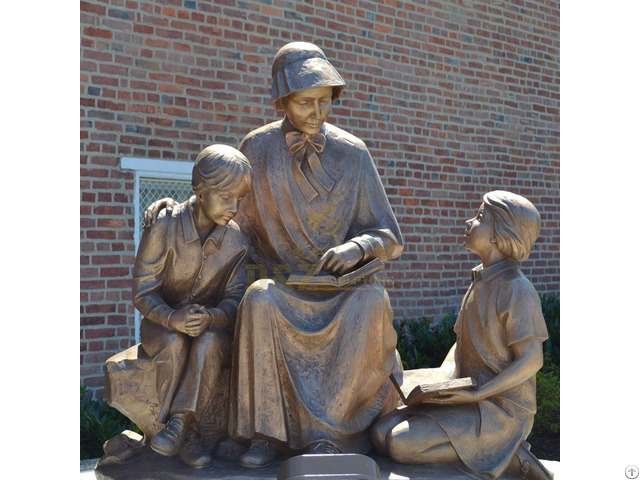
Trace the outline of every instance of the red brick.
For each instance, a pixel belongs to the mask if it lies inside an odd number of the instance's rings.
[[[122,219],[98,219],[97,224],[98,227],[105,228],[125,228],[126,226],[126,220]]]
[[[183,43],[178,42],[174,42],[173,45],[173,49],[177,51],[186,52],[190,52],[191,50],[191,45]]]
[[[115,311],[115,306],[112,304],[96,304],[92,305],[88,305],[85,310],[87,315],[89,315],[99,313],[107,313]]]
[[[181,85],[169,84],[162,84],[162,83],[158,85],[158,90],[161,92],[166,93],[183,94],[184,92],[184,87],[180,86]],[[169,80],[173,81],[173,77]]]
[[[80,4],[80,10],[84,12],[88,12],[97,14],[98,15],[104,15],[106,12],[106,8],[102,6],[93,4],[85,1],[81,1]]]
[[[115,264],[119,264],[122,258],[118,255],[96,255],[92,257],[92,264],[96,265]]]
[[[134,24],[133,26],[133,30],[135,33],[139,33],[147,35],[151,35],[155,32],[153,27],[148,25]]]
[[[144,45],[155,48],[167,49],[170,47],[171,43],[168,41],[163,39],[147,37],[144,41]]]
[[[109,30],[96,28],[92,27],[83,27],[83,33],[88,36],[102,38],[109,39],[113,38],[113,32]]]
[[[90,329],[85,329],[84,334],[85,334],[85,338],[89,339],[104,338],[108,338],[113,336],[115,332],[115,328],[102,328],[96,329],[92,328]]]
[[[116,234],[112,231],[92,230],[86,232],[86,235],[88,239],[100,240],[112,240],[116,238]]]
[[[100,276],[103,278],[120,277],[124,276],[128,276],[130,273],[129,269],[125,267],[104,267],[100,269]]]

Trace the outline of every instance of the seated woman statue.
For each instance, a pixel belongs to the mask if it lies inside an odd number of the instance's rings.
[[[368,429],[378,416],[396,408],[398,399],[388,376],[399,367],[395,349],[397,339],[388,294],[376,280],[334,288],[297,288],[285,284],[288,273],[343,274],[377,257],[384,262],[399,256],[403,248],[401,234],[370,153],[362,140],[326,122],[333,101],[339,98],[346,84],[318,46],[298,41],[282,47],[275,56],[272,68],[272,100],[276,109],[284,112],[284,118],[249,133],[239,147],[254,167],[253,190],[239,210],[237,221],[249,240],[251,260],[265,273],[249,287],[239,309],[235,333],[229,429],[232,436],[251,447],[240,459],[241,466],[253,468],[271,465],[280,449],[288,453],[365,453],[371,449]]]
[[[153,450],[165,456],[179,455],[183,462],[194,468],[208,467],[213,461],[210,453],[201,448],[196,432],[198,420],[210,401],[224,366],[230,366],[233,331],[238,305],[246,289],[246,265],[248,245],[237,224],[232,221],[240,201],[250,189],[252,172],[248,160],[236,149],[222,145],[213,145],[204,149],[196,159],[192,176],[193,196],[184,203],[174,207],[171,212],[162,211],[154,224],[144,230],[134,266],[133,285],[133,303],[143,316],[140,329],[141,347],[157,366],[157,387],[160,409],[158,421],[165,427],[152,438],[149,444]]]
[[[522,478],[554,478],[522,444],[532,429],[536,405],[536,373],[543,364],[542,344],[548,335],[537,292],[520,270],[519,263],[527,259],[540,231],[540,217],[536,208],[525,198],[505,191],[493,191],[485,195],[475,217],[466,221],[464,246],[479,256],[483,263],[472,270],[472,283],[464,297],[455,326],[456,342],[440,367],[452,378],[470,377],[476,381],[477,388],[464,389],[424,399],[422,405],[399,408],[378,420],[371,430],[372,441],[379,452],[390,456],[397,462],[411,464],[448,464],[461,462],[482,478],[497,478],[507,469],[527,476]]]

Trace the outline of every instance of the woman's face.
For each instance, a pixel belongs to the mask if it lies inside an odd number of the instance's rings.
[[[303,133],[309,135],[318,134],[330,112],[333,91],[332,87],[316,87],[299,91],[289,95],[285,102],[284,110],[290,122],[299,130]]]
[[[480,256],[481,258],[485,258],[496,248],[496,244],[491,242],[491,238],[494,236],[493,227],[493,219],[490,210],[485,209],[485,204],[482,202],[475,216],[465,222],[467,227],[465,231],[464,247]]]

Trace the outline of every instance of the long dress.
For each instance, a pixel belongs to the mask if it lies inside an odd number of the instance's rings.
[[[326,136],[326,146],[318,156],[325,173],[335,182],[328,191],[317,179],[304,158],[300,167],[318,193],[310,202],[302,192],[294,168],[295,156],[287,147],[284,134],[295,129],[286,118],[249,133],[239,147],[252,164],[254,177],[252,193],[244,200],[236,219],[249,240],[252,261],[263,276],[250,286],[239,308],[234,339],[234,362],[230,416],[230,434],[239,440],[265,439],[294,450],[303,449],[318,440],[329,440],[344,452],[364,453],[372,449],[367,430],[376,418],[397,406],[398,398],[388,378],[390,373],[400,368],[395,349],[397,337],[392,324],[393,316],[387,293],[381,284],[374,281],[341,288],[303,289],[289,287],[284,284],[289,272],[308,272],[326,250],[352,240],[364,249],[366,259],[377,257],[384,261],[397,257],[403,249],[400,231],[369,152],[361,140],[329,124],[324,125],[321,133]]]

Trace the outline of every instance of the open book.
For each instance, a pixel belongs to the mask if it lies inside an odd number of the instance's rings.
[[[445,393],[449,391],[466,388],[471,388],[476,386],[476,381],[469,377],[452,379],[441,369],[437,368],[425,368],[392,373],[390,377],[406,406],[420,405],[425,399]]]
[[[340,276],[328,274],[313,275],[309,273],[305,274],[291,274],[286,283],[287,285],[308,286],[327,286],[340,287],[354,283],[362,279],[367,276],[384,269],[384,264],[379,258],[374,259],[353,271]]]

